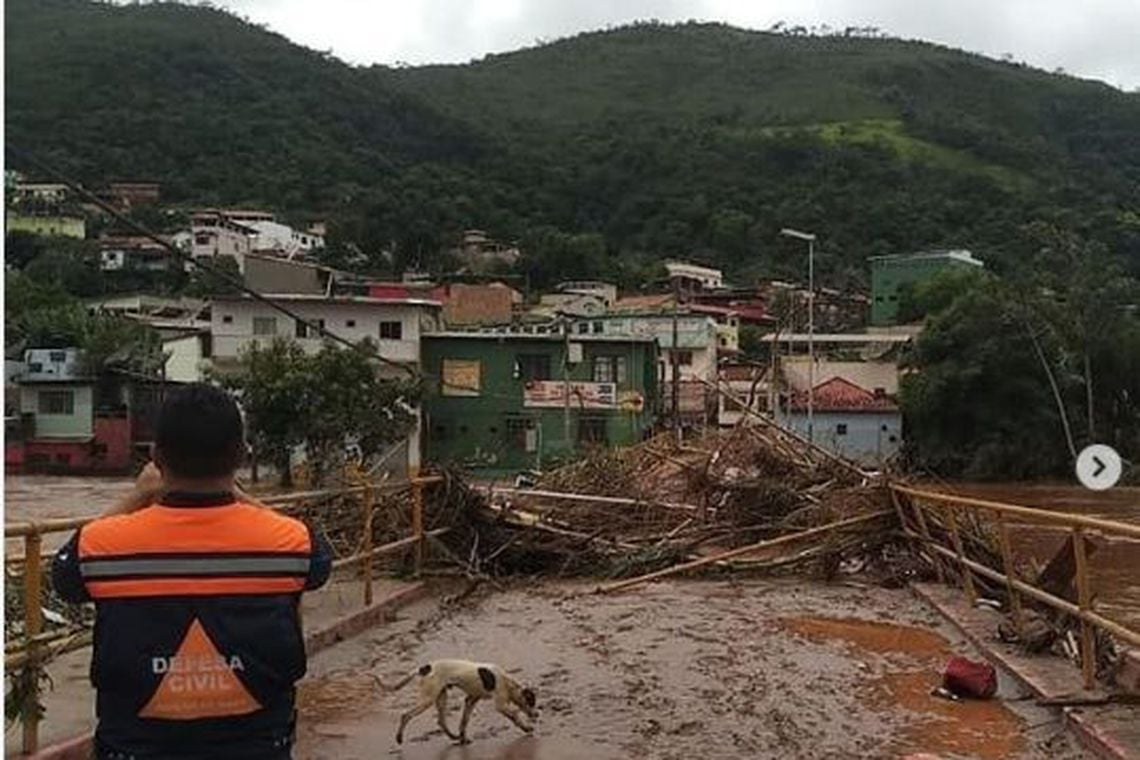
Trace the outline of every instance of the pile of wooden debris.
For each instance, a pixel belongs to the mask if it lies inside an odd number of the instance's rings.
[[[681,443],[665,434],[624,450],[597,450],[569,466],[541,475],[533,488],[488,488],[478,514],[479,567],[484,571],[588,574],[620,579],[654,571],[675,572],[701,568],[765,568],[815,562],[826,572],[837,572],[858,556],[864,564],[886,544],[884,526],[895,518],[887,490],[876,477],[774,425],[754,425],[707,432]]]

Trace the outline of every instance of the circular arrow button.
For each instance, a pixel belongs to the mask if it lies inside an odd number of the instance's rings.
[[[1076,461],[1075,469],[1078,479],[1086,488],[1096,491],[1106,490],[1114,486],[1122,475],[1122,462],[1120,457],[1114,449],[1106,445],[1100,444],[1094,444],[1087,447],[1081,451]]]

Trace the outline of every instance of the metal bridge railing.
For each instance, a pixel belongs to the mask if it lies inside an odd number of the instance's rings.
[[[966,594],[973,605],[977,598],[974,575],[1003,584],[1010,600],[1010,610],[1014,625],[1020,634],[1023,624],[1022,597],[1028,598],[1078,619],[1081,624],[1080,660],[1085,689],[1091,689],[1095,684],[1097,662],[1095,629],[1100,629],[1132,646],[1140,646],[1140,632],[1100,614],[1095,607],[1095,597],[1084,538],[1091,533],[1140,543],[1140,526],[1092,517],[1032,508],[892,484],[890,490],[899,521],[905,534],[919,545],[932,552],[937,575],[941,582],[946,582],[946,563],[957,568]],[[1022,524],[1052,527],[1066,531],[1071,538],[1077,602],[1068,601],[1016,577],[1008,524],[1013,521]],[[969,557],[963,543],[958,517],[968,514],[995,522],[1001,571]],[[942,532],[943,538],[936,537],[934,528]]]

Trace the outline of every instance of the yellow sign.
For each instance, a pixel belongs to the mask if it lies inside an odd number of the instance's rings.
[[[442,363],[441,396],[479,396],[481,389],[481,362],[477,360],[444,359]]]

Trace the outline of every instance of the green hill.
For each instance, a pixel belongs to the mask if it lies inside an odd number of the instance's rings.
[[[473,157],[477,149],[466,130],[431,112],[420,102],[362,80],[359,72],[330,57],[301,47],[221,11],[167,3],[125,6],[76,0],[14,0],[5,4],[6,84],[6,123],[9,141],[55,158],[84,180],[98,182],[113,178],[156,178],[175,196],[196,201],[253,201],[288,208],[330,204],[337,196],[332,190],[373,183],[379,177],[415,163]]]
[[[371,254],[395,243],[398,263],[440,264],[437,249],[466,226],[523,241],[526,271],[535,285],[564,276],[605,275],[636,282],[662,256],[683,255],[722,265],[738,276],[802,274],[802,251],[776,236],[783,225],[820,233],[820,274],[834,285],[864,280],[865,256],[937,245],[969,246],[998,268],[1014,266],[1026,255],[1019,228],[1035,220],[1056,223],[1101,240],[1140,268],[1140,95],[925,43],[878,39],[775,35],[711,24],[641,25],[588,34],[459,66],[352,68],[219,11],[169,4],[124,7],[73,0],[14,0],[6,4],[7,123],[10,139],[55,157],[89,181],[117,176],[154,177],[187,202],[251,202],[330,215],[338,239],[351,239]]]

